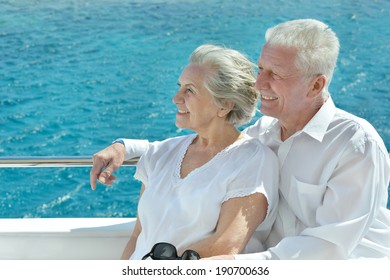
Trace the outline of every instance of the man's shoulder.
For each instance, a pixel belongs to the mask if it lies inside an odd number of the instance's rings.
[[[331,127],[339,126],[344,128],[345,129],[350,129],[354,131],[359,131],[365,134],[366,137],[373,138],[380,138],[379,134],[371,123],[365,119],[348,112],[341,109],[337,108],[334,119],[331,123]]]
[[[252,125],[248,127],[244,132],[251,136],[256,138],[261,134],[265,132],[277,121],[275,118],[267,116],[262,116]]]
[[[356,142],[360,142],[362,144],[368,141],[370,142],[374,142],[385,152],[387,151],[382,138],[374,127],[370,122],[363,118],[338,108],[337,109],[334,118],[329,126],[328,130],[336,129],[339,133],[346,134],[350,134],[349,139]]]

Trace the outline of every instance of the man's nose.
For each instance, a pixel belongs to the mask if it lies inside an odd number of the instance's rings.
[[[255,88],[258,90],[264,90],[269,89],[269,77],[267,77],[266,73],[262,72],[261,72],[259,73],[258,73],[255,84]]]

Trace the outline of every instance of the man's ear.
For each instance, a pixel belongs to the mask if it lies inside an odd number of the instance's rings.
[[[321,93],[325,86],[327,79],[325,75],[317,75],[312,81],[309,88],[308,97],[316,97]]]

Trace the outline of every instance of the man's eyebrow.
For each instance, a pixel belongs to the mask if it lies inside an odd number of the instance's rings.
[[[273,70],[276,70],[278,72],[284,73],[286,74],[288,72],[285,66],[286,65],[272,64],[270,68]],[[258,63],[258,67],[262,67],[264,66],[260,63]]]

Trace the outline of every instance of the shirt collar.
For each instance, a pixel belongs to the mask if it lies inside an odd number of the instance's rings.
[[[320,109],[314,116],[306,125],[303,129],[302,132],[303,132],[309,135],[320,142],[322,141],[330,124],[330,123],[334,116],[336,109],[336,108],[333,101],[330,96],[329,96],[327,101],[324,103]]]
[[[303,132],[320,142],[322,141],[324,137],[328,127],[335,113],[336,109],[333,101],[330,95],[327,100],[320,109],[306,125],[301,132]],[[269,124],[268,128],[259,134],[271,133],[278,136],[280,139],[280,125],[278,119],[272,118],[273,119]]]

